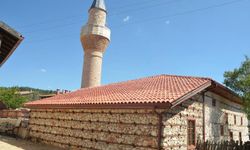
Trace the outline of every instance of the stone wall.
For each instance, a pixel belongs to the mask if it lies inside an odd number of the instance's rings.
[[[213,140],[217,141],[222,140],[230,140],[229,133],[229,132],[233,132],[233,140],[239,140],[239,133],[241,132],[243,141],[247,141],[249,140],[248,133],[248,120],[246,115],[243,111],[243,106],[236,103],[230,101],[220,96],[210,92],[207,92],[205,98],[205,112],[206,136],[206,140]],[[221,125],[223,126],[224,130],[224,135],[221,135]],[[213,98],[216,102],[215,106],[212,105],[212,102]],[[228,115],[228,125],[226,122],[226,112]],[[236,118],[236,125],[234,122],[234,115]],[[242,119],[242,123],[244,124],[241,124],[241,117]]]
[[[4,110],[0,111],[0,133],[7,134],[15,135],[21,138],[27,138],[28,134],[28,130],[27,130],[29,119],[28,120],[29,114],[29,110],[22,109],[20,110]]]
[[[66,149],[104,149],[115,150],[119,149],[124,150],[156,150],[160,147],[165,150],[185,150],[188,148],[187,129],[189,119],[195,120],[195,130],[196,140],[203,140],[203,96],[199,94],[171,109],[167,110],[157,109],[158,110],[148,109],[37,109],[31,110],[29,126],[32,139],[40,141],[44,143],[59,146]],[[205,98],[205,136],[206,140],[229,140],[227,131],[229,130],[234,133],[234,140],[238,140],[239,131],[241,132],[243,141],[247,141],[248,139],[247,134],[248,132],[246,115],[242,112],[242,106],[224,99],[212,93],[207,92]],[[229,122],[226,127],[225,124],[224,113],[229,113]],[[220,135],[220,128],[223,124],[225,136]],[[212,97],[217,100],[216,107],[212,106]],[[237,125],[234,124],[234,115],[237,115]],[[243,125],[239,124],[241,123],[241,116],[243,119]]]
[[[168,150],[187,150],[188,145],[187,144],[187,123],[188,119],[194,119],[196,123],[196,140],[200,139],[201,141],[203,138],[203,124],[202,103],[202,99],[201,95],[197,95],[191,99],[184,102],[178,106],[175,107],[163,113],[163,123],[164,127],[163,134],[163,149]]]
[[[19,109],[21,110],[0,110],[0,118],[20,118],[18,117],[24,118],[28,118],[29,116],[29,110],[23,109]]]
[[[115,150],[120,149],[129,150],[133,149],[140,150],[151,150],[158,149],[158,139],[159,115],[154,110],[150,109],[137,110],[135,109],[80,109],[76,110],[68,109],[38,109],[34,110],[31,110],[29,126],[30,128],[30,135],[33,140],[37,140],[47,144],[55,145],[67,149],[104,149]],[[158,112],[162,110],[157,110]]]

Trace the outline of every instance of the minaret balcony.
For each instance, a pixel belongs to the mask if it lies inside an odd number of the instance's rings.
[[[81,31],[81,37],[89,35],[97,35],[102,36],[106,38],[110,41],[111,31],[108,27],[96,25],[90,24],[88,24],[84,26],[83,27]]]

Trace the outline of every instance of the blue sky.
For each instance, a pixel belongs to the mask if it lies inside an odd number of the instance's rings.
[[[169,74],[210,77],[222,83],[224,71],[233,69],[239,66],[244,59],[244,55],[250,55],[250,0],[135,0],[106,0],[106,4],[109,12],[108,21],[108,25],[112,31],[111,42],[105,54],[103,62],[103,74],[102,83],[105,84],[160,74]],[[83,50],[80,41],[80,29],[86,22],[89,8],[93,0],[27,0],[23,1],[17,0],[6,0],[1,2],[0,11],[0,19],[7,23],[21,33],[25,39],[10,58],[3,66],[0,70],[0,86],[27,86],[45,89],[63,89],[74,90],[80,88],[83,59]]]

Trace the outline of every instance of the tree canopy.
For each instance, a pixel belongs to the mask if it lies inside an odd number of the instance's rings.
[[[225,77],[224,84],[227,86],[238,94],[243,100],[245,108],[245,110],[249,117],[250,117],[250,61],[249,57],[246,56],[240,67],[235,69],[231,71],[226,71],[224,74],[224,79]]]
[[[0,88],[0,101],[2,101],[7,107],[7,108],[11,109],[15,109],[20,107],[27,101],[26,98],[21,96],[16,88]]]

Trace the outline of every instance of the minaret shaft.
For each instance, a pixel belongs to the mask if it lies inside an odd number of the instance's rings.
[[[97,86],[101,84],[102,64],[103,52],[94,51],[92,52],[85,52],[84,57],[83,76],[82,83],[82,87],[93,87]]]
[[[103,55],[109,43],[110,39],[110,32],[109,28],[106,27],[106,17],[107,13],[105,9],[106,8],[104,2],[104,0],[94,0],[94,1],[89,12],[89,17],[88,22],[82,29],[81,36],[81,40],[84,50],[84,62],[83,69],[82,82],[81,87],[84,88],[99,86],[101,85],[102,63]]]
[[[89,11],[89,15],[88,24],[103,26],[107,25],[106,24],[106,14],[107,16],[106,12],[102,11],[104,10],[96,9],[92,9]]]

